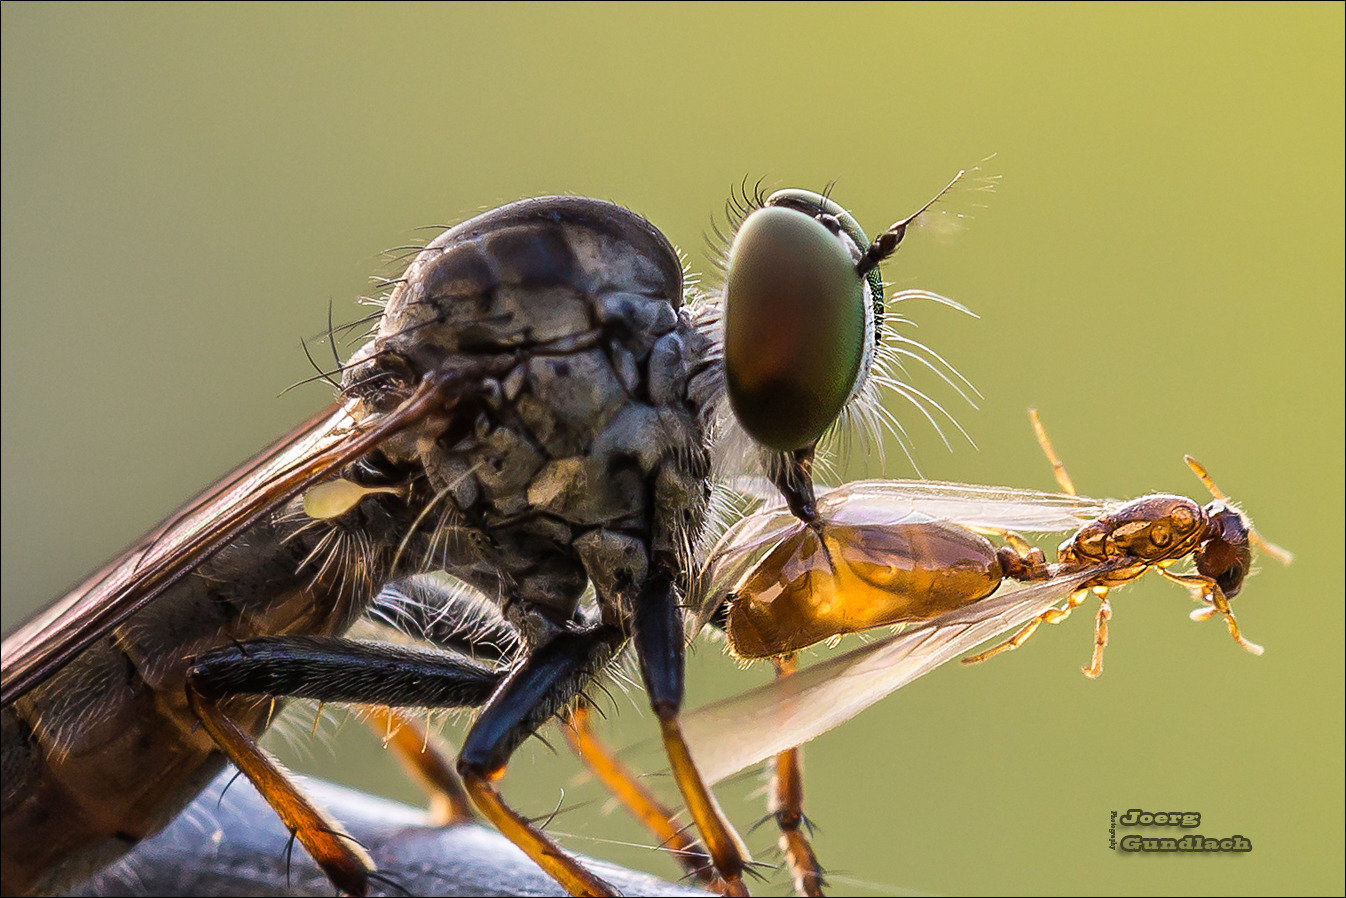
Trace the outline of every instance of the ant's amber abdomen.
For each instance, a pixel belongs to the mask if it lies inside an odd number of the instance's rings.
[[[956,525],[929,522],[914,524],[863,526],[833,524],[801,528],[774,548],[738,586],[728,614],[727,633],[733,652],[746,659],[785,655],[832,637],[875,627],[929,619],[991,595],[1005,575],[993,545],[982,535]]]

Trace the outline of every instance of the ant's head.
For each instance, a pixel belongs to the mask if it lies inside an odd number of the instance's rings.
[[[1218,499],[1204,507],[1210,522],[1207,539],[1203,541],[1193,557],[1198,572],[1215,580],[1226,598],[1233,598],[1240,590],[1251,563],[1250,529],[1240,513]]]
[[[1287,564],[1292,560],[1292,554],[1260,537],[1217,487],[1203,466],[1189,455],[1184,459],[1215,498],[1204,510],[1210,522],[1208,537],[1197,550],[1194,558],[1198,572],[1215,580],[1227,598],[1232,598],[1238,593],[1249,570],[1251,559],[1251,545],[1255,543],[1260,550]]]

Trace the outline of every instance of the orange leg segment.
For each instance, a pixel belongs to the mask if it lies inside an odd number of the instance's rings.
[[[717,880],[709,856],[703,847],[676,822],[673,810],[669,808],[603,744],[592,729],[592,708],[582,698],[576,704],[561,731],[573,750],[595,776],[659,842],[661,846],[668,848],[687,872],[705,884],[712,884]]]
[[[808,825],[803,810],[802,748],[795,747],[778,754],[775,759],[769,809],[781,831],[780,846],[791,872],[797,894],[804,896],[822,896],[825,883],[823,872],[805,829]],[[793,671],[796,665],[792,656],[774,659],[777,676],[784,676]]]
[[[475,816],[471,803],[453,766],[453,753],[442,739],[431,733],[427,724],[405,710],[378,706],[365,706],[369,724],[385,741],[409,775],[425,790],[430,800],[429,816],[435,825],[446,826],[473,820]]]
[[[374,870],[373,861],[363,849],[341,829],[340,825],[302,795],[286,775],[279,763],[260,748],[254,738],[235,723],[220,708],[189,684],[187,688],[188,703],[206,730],[225,754],[249,779],[324,872],[338,888],[352,895],[367,895],[369,873]]]
[[[747,896],[748,892],[742,878],[746,853],[736,834],[726,821],[723,812],[696,767],[682,732],[676,714],[661,715],[659,720],[662,738],[671,766],[672,772],[691,816],[706,843],[711,856],[724,882],[725,894],[732,896]]]
[[[1203,620],[1219,612],[1224,618],[1231,636],[1241,647],[1255,655],[1261,655],[1264,650],[1261,645],[1254,643],[1242,636],[1228,600],[1219,586],[1213,579],[1199,574],[1175,574],[1161,567],[1159,571],[1162,576],[1187,588],[1200,595],[1201,600],[1209,604],[1211,610],[1201,609],[1192,615],[1196,619],[1198,612]]]
[[[549,875],[558,881],[572,896],[616,896],[620,894],[613,886],[589,871],[568,855],[528,820],[507,806],[492,782],[504,774],[502,767],[491,775],[484,776],[471,771],[462,771],[464,784],[473,801],[499,832],[520,848]]]
[[[1051,608],[1030,622],[1011,638],[984,652],[961,659],[963,664],[968,665],[984,661],[1000,653],[1018,648],[1031,637],[1042,623],[1057,624],[1067,618],[1072,610],[1082,604],[1089,593],[1085,589],[1072,594],[1064,608]]]
[[[1095,591],[1099,594],[1100,606],[1096,616],[1095,629],[1095,643],[1090,665],[1082,669],[1085,675],[1092,679],[1096,678],[1102,673],[1103,665],[1103,654],[1108,640],[1108,622],[1111,616],[1111,609],[1104,589]]]

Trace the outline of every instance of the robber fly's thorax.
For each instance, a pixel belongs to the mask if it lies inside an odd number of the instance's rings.
[[[536,216],[525,202],[477,218],[444,234],[423,249],[391,294],[377,336],[344,375],[344,389],[373,409],[395,403],[425,375],[447,364],[470,367],[473,390],[456,406],[452,425],[431,419],[381,447],[394,463],[413,471],[429,523],[416,567],[447,570],[499,599],[507,611],[518,601],[560,623],[569,619],[590,580],[603,601],[617,596],[623,583],[641,583],[652,552],[677,551],[683,533],[697,530],[707,501],[705,419],[692,382],[709,342],[683,307],[682,266],[666,239],[639,217],[608,212],[589,201],[551,198],[549,216]]]

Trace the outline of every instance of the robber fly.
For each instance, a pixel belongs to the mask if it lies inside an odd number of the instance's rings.
[[[685,598],[710,515],[716,450],[737,432],[794,507],[809,509],[814,449],[838,418],[874,416],[880,386],[896,386],[928,416],[925,396],[901,385],[887,366],[904,356],[936,369],[942,360],[898,333],[885,309],[877,265],[893,253],[916,216],[901,220],[873,242],[833,200],[801,190],[740,202],[728,271],[737,305],[685,289],[680,257],[645,219],[610,203],[574,197],[528,199],[472,218],[430,242],[392,284],[372,339],[342,367],[339,400],[232,474],[5,639],[3,675],[3,891],[53,890],[98,868],[162,826],[228,759],[247,775],[340,890],[366,892],[372,863],[255,743],[278,699],[301,698],[379,706],[480,708],[455,765],[471,801],[572,894],[612,894],[612,889],[504,803],[495,784],[518,745],[577,697],[632,642],[677,782],[710,859],[702,874],[728,893],[742,893],[743,851],[690,757],[681,730]],[[431,649],[343,637],[385,587],[426,571],[446,571],[495,606],[518,650],[494,664],[448,641]],[[802,328],[770,331],[759,356],[750,337],[773,293],[760,272],[787,268],[826,300],[813,308],[787,289],[780,317],[809,315]],[[461,591],[422,599],[451,620],[462,608]],[[798,425],[772,428],[771,419],[786,411],[811,410]],[[812,393],[793,371],[829,378],[823,394]],[[913,290],[892,300],[941,297]]]

